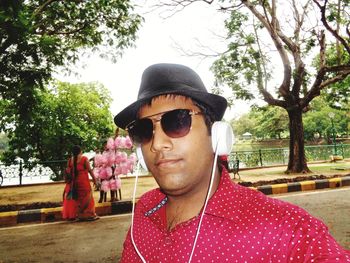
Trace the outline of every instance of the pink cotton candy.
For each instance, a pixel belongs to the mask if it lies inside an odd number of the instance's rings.
[[[104,166],[108,165],[109,155],[108,151],[104,151],[102,154],[102,156],[101,161]]]
[[[115,138],[114,143],[116,149],[120,148],[121,142],[121,137],[119,136]]]
[[[95,177],[98,178],[100,177],[99,172],[100,174],[100,168],[96,167],[93,169],[93,170]]]
[[[129,136],[128,135],[125,139],[125,148],[127,149],[131,149],[133,144]]]
[[[121,174],[127,175],[129,171],[127,165],[125,164],[124,163],[121,167]]]
[[[108,180],[104,180],[103,182],[102,180],[101,186],[101,190],[105,192],[108,192],[110,189],[110,185]]]
[[[109,183],[110,190],[117,190],[117,184],[115,179],[111,179],[110,178]]]
[[[114,150],[115,149],[115,145],[114,140],[113,138],[109,138],[107,141],[106,148],[110,150]]]
[[[134,164],[133,159],[132,161],[129,157],[126,162],[126,163],[129,167],[131,165],[132,166]]]
[[[106,168],[102,167],[103,168],[100,168],[99,174],[99,178],[101,178],[103,180],[107,179],[108,175],[107,174]]]
[[[132,163],[134,166],[137,162],[137,157],[135,153],[131,153],[129,157],[129,159]]]
[[[125,148],[125,137],[121,137],[120,142],[120,148],[123,149]]]
[[[117,176],[121,174],[121,167],[118,165],[116,165],[114,171],[114,175]]]
[[[127,160],[127,153],[125,152],[121,152],[121,163],[125,163]]]
[[[109,151],[108,154],[108,160],[107,165],[109,166],[113,166],[115,163],[115,155],[114,151]]]
[[[115,164],[120,164],[122,161],[122,155],[120,151],[117,151],[115,155]]]
[[[98,153],[97,153],[94,158],[94,166],[95,166],[97,167],[102,166],[102,155]]]
[[[112,177],[113,172],[111,167],[107,167],[106,166],[105,171],[106,169],[107,179],[111,177]]]

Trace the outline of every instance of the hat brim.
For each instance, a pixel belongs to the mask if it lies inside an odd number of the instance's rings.
[[[142,97],[144,98],[138,100],[127,107],[114,117],[114,121],[117,126],[123,129],[125,129],[127,125],[136,119],[139,110],[141,106],[142,106],[148,101],[154,97],[167,94],[173,94],[182,95],[193,99],[204,104],[209,107],[215,115],[216,120],[221,120],[224,114],[227,107],[227,101],[224,97],[217,95],[209,93],[203,92],[198,92],[191,90],[178,88],[177,90],[170,89],[168,90],[163,90],[157,94],[153,94],[148,96]]]

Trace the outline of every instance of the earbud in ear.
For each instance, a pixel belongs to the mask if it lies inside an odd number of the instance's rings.
[[[144,160],[141,148],[140,146],[137,146],[136,150],[136,154],[138,159],[138,161],[143,169],[147,171],[148,171],[148,169]]]
[[[234,137],[232,128],[229,123],[221,121],[218,121],[213,123],[211,132],[212,140],[213,151],[216,152],[219,156],[223,155],[227,155],[231,152],[233,143],[234,143]]]

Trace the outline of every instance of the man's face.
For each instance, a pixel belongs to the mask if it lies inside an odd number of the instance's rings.
[[[207,189],[210,178],[214,155],[212,149],[211,140],[203,115],[192,115],[192,127],[188,134],[183,137],[177,138],[172,138],[166,135],[162,129],[159,121],[154,121],[154,131],[153,138],[148,142],[141,145],[144,158],[148,168],[165,194],[176,196],[189,194]],[[200,109],[193,104],[192,100],[182,96],[160,96],[153,99],[151,105],[146,105],[141,108],[139,112],[139,118],[143,118],[149,116],[154,120],[158,119],[162,114],[154,116],[153,115],[176,109],[188,109],[200,112]]]

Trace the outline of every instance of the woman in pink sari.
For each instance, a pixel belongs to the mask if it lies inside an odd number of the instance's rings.
[[[99,218],[95,212],[95,206],[92,189],[89,178],[89,173],[91,176],[94,184],[96,184],[96,179],[87,157],[82,154],[81,148],[76,144],[72,149],[72,157],[68,161],[67,169],[66,174],[69,176],[66,176],[66,184],[63,195],[63,201],[62,218],[68,220],[73,220],[77,219],[83,221],[88,221],[95,220]]]

